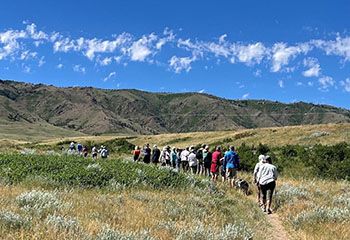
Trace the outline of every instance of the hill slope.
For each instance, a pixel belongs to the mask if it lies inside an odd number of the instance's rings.
[[[19,82],[0,80],[0,123],[3,127],[7,123],[37,123],[44,122],[57,127],[61,127],[88,134],[124,133],[129,134],[149,134],[234,129],[296,125],[331,123],[350,123],[350,110],[324,105],[316,105],[302,102],[290,104],[260,100],[229,100],[206,94],[194,93],[182,93],[178,94],[166,93],[153,93],[135,90],[107,90],[88,87],[76,87],[62,88],[40,84],[36,85]]]

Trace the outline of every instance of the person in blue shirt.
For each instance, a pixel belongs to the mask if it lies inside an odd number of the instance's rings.
[[[224,164],[226,167],[226,177],[232,188],[233,187],[235,186],[235,180],[237,176],[237,170],[239,170],[240,166],[238,154],[234,151],[234,146],[231,145],[229,148],[229,151],[225,154],[224,159]]]
[[[80,154],[82,152],[82,148],[83,148],[82,144],[78,143],[77,145],[77,149]]]

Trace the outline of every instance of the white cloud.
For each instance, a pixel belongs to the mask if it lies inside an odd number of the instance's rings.
[[[249,94],[247,93],[242,96],[243,99],[247,99],[249,96]]]
[[[112,61],[112,57],[107,57],[101,60],[98,60],[99,64],[102,66],[106,66],[110,64],[111,64]]]
[[[165,45],[167,42],[171,42],[175,40],[175,36],[172,30],[170,30],[167,28],[165,28],[164,32],[163,30],[163,35],[167,36],[159,39],[159,40],[156,44],[156,49],[160,50],[164,44]]]
[[[267,53],[267,49],[265,47],[262,43],[259,42],[254,44],[250,44],[246,46],[242,45],[239,45],[233,46],[233,50],[239,61],[247,64],[248,65],[252,65],[256,63],[259,64]]]
[[[302,72],[303,76],[308,77],[318,77],[320,74],[321,69],[317,59],[309,57],[310,58],[304,59],[303,63],[305,67],[309,67],[309,69],[305,71]]]
[[[203,90],[198,91],[198,93],[204,93],[205,91],[205,89],[201,89]]]
[[[346,92],[350,92],[350,78],[346,78],[346,80],[344,81],[340,81],[340,85],[344,87],[344,89]]]
[[[255,76],[257,77],[261,77],[262,75],[262,71],[259,69],[257,69],[254,73]]]
[[[184,70],[187,72],[189,72],[191,69],[191,63],[195,61],[196,61],[196,56],[188,57],[183,57],[181,58],[174,56],[169,60],[169,65],[176,73],[180,73],[183,69]]]
[[[272,49],[272,64],[271,71],[274,72],[279,72],[282,68],[284,66],[289,64],[290,59],[294,59],[297,55],[303,53],[305,54],[312,49],[311,48],[308,44],[305,43],[296,45],[297,46],[292,46],[288,47],[286,43],[275,43]]]
[[[297,86],[303,86],[303,83],[301,82],[297,82]]]
[[[314,83],[310,81],[306,84],[309,84],[307,85],[311,87],[315,84]]]
[[[116,75],[116,72],[111,72],[108,76],[104,78],[104,82],[108,81],[109,79]]]
[[[321,85],[321,88],[320,86],[319,90],[324,91],[325,91],[325,92],[329,90],[329,87],[334,86],[335,82],[332,77],[328,76],[324,76],[320,78],[319,77],[318,81]]]
[[[61,69],[63,66],[63,64],[58,64],[57,67],[59,69]]]
[[[24,72],[26,73],[30,73],[31,69],[29,66],[24,66]]]
[[[45,63],[44,58],[46,57],[42,56],[39,61],[38,64],[39,67],[43,66],[46,62]]]
[[[75,65],[74,64],[73,69],[75,72],[80,72],[85,74],[86,72],[86,71],[85,67],[79,66],[81,65]]]
[[[156,41],[157,40],[157,36],[152,33],[153,34],[151,34],[147,36],[144,35],[142,38],[134,42],[128,50],[132,61],[144,61],[147,56],[154,53],[152,50],[152,42]]]
[[[280,80],[279,79],[278,84],[280,88],[284,88],[284,84],[283,80]]]
[[[344,58],[345,61],[350,61],[350,37],[345,37],[343,38],[339,36],[337,36],[335,41],[331,40],[330,41],[320,40],[313,40],[312,43],[317,47],[325,51],[327,55],[333,55],[345,57]]]

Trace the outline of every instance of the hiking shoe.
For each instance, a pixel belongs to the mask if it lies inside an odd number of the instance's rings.
[[[263,212],[266,212],[266,209],[263,205],[261,208]]]
[[[267,214],[272,214],[272,212],[269,208],[267,211]]]

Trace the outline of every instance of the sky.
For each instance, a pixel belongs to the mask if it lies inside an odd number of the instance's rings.
[[[325,104],[350,109],[350,2],[345,0],[329,1],[306,1],[256,0],[234,1],[230,0],[210,1],[118,0],[62,0],[58,1],[48,0],[3,0],[0,6],[0,79],[52,85],[61,87],[76,86],[90,86],[108,89],[137,89],[155,92],[200,92],[230,99],[263,99],[288,103],[303,101],[318,104]]]

